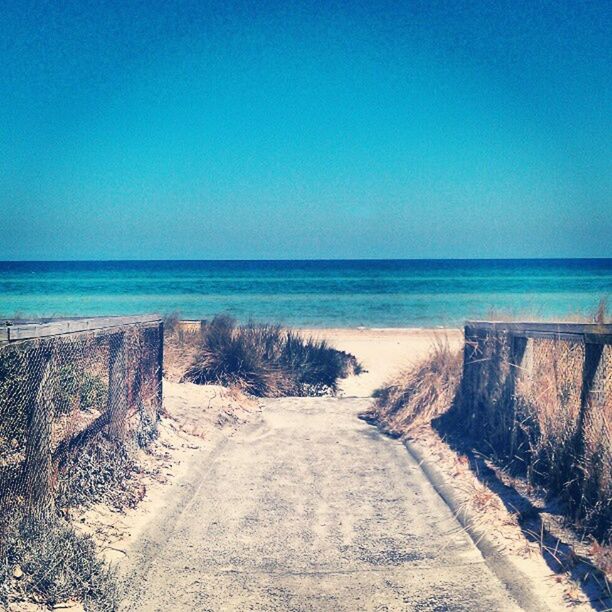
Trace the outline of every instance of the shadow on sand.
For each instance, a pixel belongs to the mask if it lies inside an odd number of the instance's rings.
[[[528,541],[537,543],[548,566],[554,574],[568,573],[573,581],[578,585],[594,609],[599,611],[610,610],[612,606],[612,592],[603,572],[594,567],[589,559],[577,553],[574,547],[565,542],[559,537],[552,534],[542,515],[550,515],[562,517],[565,513],[560,502],[555,499],[534,500],[502,481],[498,473],[487,464],[488,457],[478,450],[478,445],[461,432],[461,424],[456,417],[454,401],[448,412],[432,420],[432,427],[451,449],[467,458],[469,467],[478,480],[498,496],[508,511],[517,517],[517,522]]]

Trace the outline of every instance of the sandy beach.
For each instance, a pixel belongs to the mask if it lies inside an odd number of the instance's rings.
[[[306,328],[299,330],[304,334],[327,340],[333,347],[354,354],[367,371],[357,376],[352,376],[340,382],[340,396],[369,397],[375,389],[379,387],[403,369],[415,364],[426,356],[436,342],[448,342],[450,347],[458,350],[462,347],[463,334],[462,330],[453,328]]]

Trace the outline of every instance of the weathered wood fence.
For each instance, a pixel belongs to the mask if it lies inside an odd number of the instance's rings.
[[[468,322],[465,327],[464,369],[461,387],[454,411],[466,433],[480,444],[483,451],[506,459],[509,467],[525,470],[529,478],[560,494],[570,503],[578,520],[600,535],[611,537],[612,528],[612,325],[583,324],[474,322]]]
[[[155,429],[162,405],[163,323],[159,316],[141,316],[59,320],[41,324],[31,323],[0,326],[0,507],[22,501],[31,514],[42,517],[53,509],[55,491],[63,459],[101,432],[119,444],[126,443],[146,429]]]

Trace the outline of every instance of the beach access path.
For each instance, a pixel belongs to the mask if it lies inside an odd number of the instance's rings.
[[[384,436],[357,417],[372,402],[370,398],[347,397],[343,398],[286,398],[265,400],[257,419],[214,447],[197,453],[181,481],[173,487],[166,511],[154,519],[131,552],[125,573],[128,589],[125,610],[441,610],[516,610],[517,605],[486,565],[484,559],[401,443]]]

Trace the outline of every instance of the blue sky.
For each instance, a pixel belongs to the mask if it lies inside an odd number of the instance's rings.
[[[0,31],[0,206],[3,221],[0,259],[559,257],[612,257],[612,126],[612,2],[308,2],[140,2],[19,2],[4,3]]]

